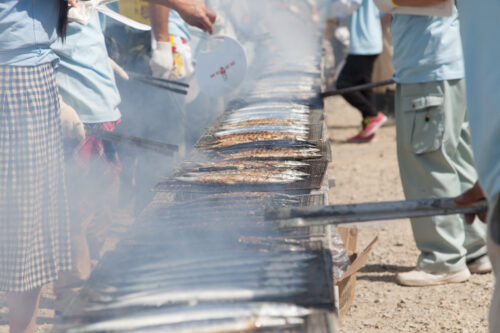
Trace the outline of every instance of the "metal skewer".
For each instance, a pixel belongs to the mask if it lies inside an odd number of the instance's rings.
[[[127,70],[127,73],[131,78],[138,79],[146,80],[159,83],[162,84],[168,84],[177,85],[182,87],[189,88],[189,84],[183,82],[172,80],[158,78],[151,76],[143,74],[132,72],[128,72]]]
[[[169,85],[170,84],[181,86],[180,82],[177,82],[168,80],[158,79],[151,76],[144,75],[135,73],[127,73],[130,78],[151,86],[166,90],[183,95],[187,95],[188,91],[184,88],[175,88]],[[184,87],[184,84],[182,84],[182,87]]]
[[[388,80],[380,81],[351,87],[342,89],[326,91],[321,93],[319,97],[325,98],[331,96],[339,95],[347,93],[355,92],[356,91],[365,90],[381,86],[389,85],[395,83],[394,79],[390,79]]]
[[[183,95],[187,95],[187,90],[180,89],[167,86],[163,84],[148,80],[144,79],[135,78],[135,80],[158,88],[167,90],[172,92],[181,94]]]
[[[178,146],[156,141],[141,138],[133,136],[126,135],[114,132],[110,132],[99,129],[89,127],[85,127],[86,135],[98,137],[102,139],[125,145],[169,156],[173,156],[174,153],[178,151]]]
[[[137,73],[127,72],[128,77],[138,81],[155,87],[184,95],[187,95],[188,92],[187,89],[189,86],[188,84],[181,82],[173,81],[171,80],[161,79],[150,76]],[[180,88],[173,87],[170,85],[179,86]]]
[[[403,201],[361,203],[362,204],[335,205],[320,207],[294,208],[270,209],[266,211],[266,219],[271,220],[277,220],[278,226],[281,228],[305,227],[323,225],[333,225],[346,223],[396,219],[442,215],[465,214],[486,212],[487,208],[487,201],[480,201],[466,207],[456,205],[453,198],[436,198],[434,199],[427,199]]]

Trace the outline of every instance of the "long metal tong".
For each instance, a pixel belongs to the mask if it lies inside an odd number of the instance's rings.
[[[168,90],[177,93],[184,95],[187,95],[188,91],[187,88],[189,88],[189,84],[177,81],[170,80],[157,78],[150,76],[142,74],[131,72],[127,72],[127,75],[131,78],[146,84],[159,88]]]
[[[169,156],[173,156],[174,153],[178,151],[178,146],[161,142],[150,140],[128,135],[126,135],[114,132],[110,132],[95,128],[90,127],[86,127],[85,130],[88,135],[98,137],[102,139],[129,146]]]
[[[325,91],[320,94],[321,97],[324,98],[331,96],[339,95],[352,92],[370,89],[377,87],[388,85],[395,83],[394,79],[391,79],[387,80],[375,82],[360,85],[342,89]]]
[[[322,225],[333,225],[346,223],[396,219],[442,215],[464,214],[485,212],[487,209],[487,205],[486,201],[480,201],[466,207],[456,205],[453,198],[436,198],[434,199],[426,199],[403,201],[377,202],[373,202],[357,204],[339,205],[335,205],[319,207],[295,208],[267,209],[266,214],[266,219],[271,220],[277,220],[279,228],[308,227]]]

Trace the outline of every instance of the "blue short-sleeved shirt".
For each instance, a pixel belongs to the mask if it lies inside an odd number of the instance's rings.
[[[58,41],[51,46],[60,59],[60,65],[56,74],[56,78],[63,100],[75,109],[84,123],[94,123],[118,120],[122,116],[117,108],[121,101],[119,93],[116,86],[113,72],[110,65],[98,14],[96,12],[87,26],[83,26],[77,23],[70,23],[67,28],[67,36],[64,43]]]
[[[500,192],[500,96],[499,92],[500,82],[500,70],[498,66],[498,62],[500,51],[500,20],[498,16],[500,12],[500,2],[496,0],[481,0],[480,4],[474,1],[467,0],[458,2],[459,7],[464,53],[466,80],[467,100],[472,141],[476,165],[479,176],[480,182],[488,198],[491,199]]]
[[[464,77],[462,49],[457,11],[455,7],[453,17],[436,17],[394,14],[392,22],[391,31],[394,49],[393,62],[395,70],[394,80],[400,83],[416,83],[457,79]]]
[[[179,13],[172,9],[170,9],[169,16],[169,22],[168,26],[169,32],[170,35],[177,36],[189,41],[191,40],[191,36],[189,32],[188,27],[184,20],[183,20],[179,14]]]
[[[383,48],[382,33],[380,18],[380,12],[372,0],[353,0],[353,2],[359,3],[359,7],[349,18],[348,26],[350,33],[350,45],[349,54],[358,55],[373,55],[380,54]]]
[[[50,46],[57,38],[56,28],[58,20],[59,6],[59,0],[0,0],[0,65],[29,66],[34,66],[46,63],[51,62],[57,59],[56,55],[51,51]]]

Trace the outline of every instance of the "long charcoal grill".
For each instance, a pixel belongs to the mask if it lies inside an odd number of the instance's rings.
[[[72,332],[140,332],[155,329],[159,332],[199,332],[201,327],[208,332],[242,332],[242,323],[246,323],[245,331],[266,332],[332,332],[334,325],[332,321],[333,302],[331,254],[322,247],[316,247],[306,230],[287,232],[279,231],[263,219],[263,202],[241,201],[230,213],[212,214],[213,209],[237,203],[227,196],[222,200],[205,200],[209,206],[190,209],[193,201],[173,204],[167,193],[159,193],[138,222],[114,251],[106,256],[92,275],[84,290],[66,314],[60,330]],[[140,324],[141,329],[130,326],[126,329],[114,329],[112,318],[139,318],[143,315],[163,314],[167,317],[151,327]],[[309,195],[296,197],[298,205],[321,200],[319,196]],[[267,201],[277,208],[282,200],[268,196]],[[292,308],[286,316],[275,312],[284,306]],[[251,315],[244,311],[247,307],[264,307]],[[256,210],[255,214],[241,214],[237,217],[235,212],[250,212]],[[272,310],[267,314],[266,307]]]
[[[264,218],[265,209],[271,207],[307,206],[328,204],[324,178],[331,155],[325,137],[322,101],[319,97],[320,71],[319,47],[305,59],[294,59],[295,63],[265,61],[282,57],[281,53],[256,60],[257,66],[248,71],[255,74],[226,105],[226,111],[206,131],[197,144],[198,150],[192,155],[193,161],[215,161],[227,159],[227,152],[241,152],[251,148],[270,149],[283,147],[318,148],[319,157],[298,159],[293,157],[265,158],[260,160],[293,161],[300,160],[307,164],[297,169],[308,174],[304,179],[284,184],[251,183],[223,184],[178,181],[175,177],[159,182],[154,188],[157,193],[152,201],[113,251],[105,255],[79,295],[65,313],[61,324],[56,327],[57,332],[299,332],[331,333],[336,331],[333,279],[338,278],[345,268],[347,257],[334,227],[327,227],[280,230]],[[225,117],[241,108],[269,102],[284,102],[308,108],[308,142],[259,139],[218,149],[209,147],[212,137],[224,122]],[[295,89],[289,83],[306,77],[311,89]],[[259,83],[276,86],[279,92],[262,95]],[[238,161],[257,160],[253,156],[231,160],[237,166]],[[286,94],[286,87],[292,87],[289,91],[295,95]],[[285,87],[280,90],[279,81]]]

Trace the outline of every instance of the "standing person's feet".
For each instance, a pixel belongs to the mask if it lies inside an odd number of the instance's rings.
[[[387,121],[387,117],[383,113],[379,112],[376,116],[367,118],[363,120],[362,125],[362,130],[356,135],[347,139],[347,142],[352,143],[361,143],[368,142],[372,141],[375,137],[375,132]]]
[[[367,117],[367,118],[363,120],[363,129],[360,134],[361,137],[367,137],[373,134],[387,121],[387,117],[381,112],[380,112],[376,115],[378,116],[371,117]]]
[[[484,255],[480,257],[467,263],[468,268],[471,273],[474,274],[484,274],[492,272],[492,266],[490,261],[487,255]]]
[[[366,143],[371,141],[375,138],[375,134],[373,134],[367,137],[362,137],[360,132],[358,134],[354,136],[347,139],[346,141],[349,143]]]
[[[411,271],[397,274],[396,279],[397,283],[404,286],[431,286],[452,283],[459,283],[468,280],[471,274],[468,268],[456,272],[442,273],[427,272],[417,267],[417,268]]]

